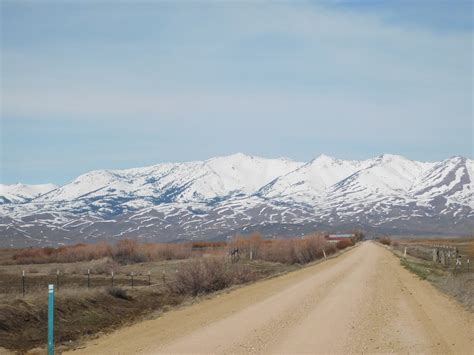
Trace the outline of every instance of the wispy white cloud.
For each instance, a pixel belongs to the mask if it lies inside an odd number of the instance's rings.
[[[315,93],[323,93],[337,99],[358,98],[365,93],[368,100],[372,96],[382,103],[387,101],[402,104],[416,94],[420,100],[455,99],[449,106],[462,104],[467,92],[472,91],[472,33],[450,33],[443,36],[428,31],[399,28],[387,25],[375,16],[332,11],[322,7],[291,6],[280,3],[278,6],[249,6],[212,8],[215,22],[188,35],[184,44],[172,47],[172,56],[164,58],[157,57],[155,63],[145,59],[144,68],[135,68],[130,60],[123,62],[123,66],[112,63],[85,63],[85,68],[81,68],[81,58],[63,68],[50,67],[58,60],[44,53],[11,53],[7,48],[4,58],[3,115],[19,117],[65,116],[82,119],[86,116],[94,116],[96,120],[103,118],[157,114],[166,119],[167,115],[189,116],[194,112],[214,112],[223,101],[222,110],[235,110],[251,100],[253,110],[262,111],[270,102],[272,107],[283,102],[264,99],[276,91],[287,105],[298,100],[283,98],[295,95],[294,88]],[[212,51],[216,37],[226,43],[216,43],[216,52],[199,59],[199,51]],[[193,74],[193,66],[205,72],[187,79],[186,73]],[[184,24],[179,17],[171,26],[176,29]],[[212,77],[213,69],[218,73],[223,73],[222,79]],[[190,47],[197,52],[195,58],[189,56]],[[241,55],[233,61],[226,53]],[[238,73],[248,76],[243,85]],[[144,48],[161,51],[149,43]],[[289,42],[289,48],[295,53],[289,53],[284,47]],[[222,38],[216,34],[223,28]],[[259,72],[264,73],[268,77],[259,77]],[[177,33],[176,40],[185,35]],[[164,72],[172,68],[176,72]],[[170,85],[174,76],[177,81]],[[203,80],[208,75],[209,83]],[[146,52],[138,55],[148,56]]]
[[[12,161],[21,161],[22,170],[28,166],[28,155],[37,160],[43,151],[67,165],[69,160],[82,161],[84,148],[99,150],[106,161],[116,154],[132,157],[148,156],[147,164],[156,162],[149,152],[167,152],[166,161],[202,158],[238,150],[264,155],[288,155],[303,161],[320,152],[351,158],[367,157],[385,151],[404,154],[408,152],[418,159],[438,159],[454,154],[472,154],[473,116],[472,31],[434,31],[424,26],[416,27],[386,21],[375,12],[367,13],[344,10],[319,3],[188,3],[179,6],[172,2],[123,7],[78,5],[76,12],[64,5],[54,16],[44,9],[30,17],[24,15],[13,24],[5,20],[3,25],[2,64],[1,112],[3,127],[3,149]],[[122,144],[130,132],[141,145],[135,145],[132,152]],[[72,145],[79,126],[85,133],[77,146]],[[207,141],[208,151],[201,147],[204,156],[193,156],[202,141]],[[244,143],[229,139],[229,133],[250,139]],[[68,149],[51,148],[55,138],[57,145],[67,145]],[[14,139],[18,132],[31,139]],[[62,133],[49,133],[59,125]],[[97,129],[100,125],[111,127],[110,131]],[[90,132],[97,132],[93,139],[89,137]]]

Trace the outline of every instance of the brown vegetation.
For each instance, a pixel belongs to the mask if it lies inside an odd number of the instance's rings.
[[[119,287],[108,287],[106,290],[108,294],[114,297],[126,300],[130,300],[131,299],[129,295],[127,294],[127,290],[123,288]]]
[[[445,293],[450,294],[472,311],[474,311],[474,269],[467,262],[468,258],[472,264],[474,257],[474,239],[470,238],[415,238],[411,239],[399,239],[391,241],[393,250],[401,259],[401,264],[406,268],[420,277],[429,281]],[[436,250],[444,254],[444,264],[439,259],[434,261]],[[456,256],[460,256],[461,266],[456,266]],[[403,256],[406,250],[406,257]]]
[[[326,241],[321,235],[311,235],[286,239],[264,240],[258,233],[247,236],[238,236],[229,242],[196,242],[169,244],[157,243],[141,243],[131,240],[120,240],[114,245],[104,242],[96,244],[84,244],[55,248],[29,248],[11,251],[9,256],[4,252],[1,260],[4,265],[0,267],[0,282],[7,287],[0,289],[0,347],[22,351],[44,345],[46,317],[46,285],[59,282],[60,287],[57,291],[56,311],[61,321],[57,343],[69,343],[84,335],[112,329],[126,322],[135,321],[155,310],[180,303],[186,298],[215,291],[293,270],[304,264],[334,253],[339,245]],[[239,250],[240,258],[238,262],[233,262],[227,253],[234,248]],[[22,270],[26,270],[26,295],[22,296]],[[131,271],[135,275],[133,288],[131,282]],[[28,267],[18,265],[26,263],[36,264]],[[111,271],[115,272],[112,283]]]
[[[284,240],[278,240],[268,244],[265,244],[261,251],[261,259],[263,260],[286,263],[293,264],[303,264],[311,262],[324,256],[323,250],[328,255],[333,254],[336,250],[335,244],[326,241],[323,236],[315,235]]]
[[[355,243],[351,241],[344,241],[335,245],[325,240],[323,236],[317,234],[291,238],[264,240],[258,232],[247,236],[238,235],[229,243],[222,241],[201,241],[181,243],[141,243],[134,240],[126,239],[120,240],[114,244],[106,242],[100,242],[96,244],[79,244],[55,248],[47,247],[39,247],[19,249],[14,254],[12,259],[2,262],[6,264],[36,264],[59,263],[69,263],[109,258],[122,265],[155,261],[187,259],[194,256],[199,256],[204,253],[209,254],[225,255],[230,250],[237,248],[241,256],[254,260],[261,260],[291,264],[304,264],[315,260],[323,256],[323,250],[328,255],[333,253],[338,249],[343,249]]]
[[[134,240],[125,239],[119,241],[113,245],[106,242],[100,242],[96,244],[79,244],[54,248],[48,247],[44,248],[39,247],[19,249],[13,256],[13,263],[20,264],[70,263],[74,262],[94,260],[109,257],[121,264],[126,264],[161,260],[184,259],[191,257],[192,243],[177,243],[173,244],[157,243],[140,243]]]
[[[168,284],[169,289],[174,293],[182,295],[190,295],[195,296],[202,293],[208,293],[229,287],[229,286],[253,281],[258,277],[248,265],[236,264],[227,262],[223,257],[211,257],[191,261],[182,265],[177,271],[174,282]]]
[[[341,240],[336,243],[336,245],[337,249],[342,250],[346,248],[354,245],[354,243],[351,239],[347,239],[345,240]]]
[[[390,246],[391,244],[391,239],[388,237],[381,237],[378,241],[382,244]]]

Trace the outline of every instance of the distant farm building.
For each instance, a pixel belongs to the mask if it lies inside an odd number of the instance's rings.
[[[338,241],[350,239],[355,237],[355,234],[329,234],[325,236],[325,240],[337,242]]]

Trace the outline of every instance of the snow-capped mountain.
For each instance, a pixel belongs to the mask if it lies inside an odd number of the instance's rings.
[[[299,202],[306,202],[311,204],[321,200],[326,196],[329,187],[350,176],[359,170],[364,168],[368,163],[367,161],[349,161],[336,159],[325,155],[322,155],[293,171],[276,179],[269,184],[263,187],[258,193],[262,196],[271,199],[287,199]]]
[[[17,246],[39,244],[70,243],[85,240],[109,239],[129,237],[163,241],[228,237],[240,233],[258,230],[267,235],[294,235],[319,229],[330,230],[344,230],[362,228],[370,232],[391,233],[470,234],[474,229],[474,162],[462,157],[453,157],[443,161],[430,163],[413,161],[397,155],[383,155],[363,161],[346,161],[322,155],[305,164],[285,159],[267,159],[240,154],[194,162],[160,164],[148,167],[123,170],[99,170],[83,174],[65,186],[43,185],[36,186],[2,185],[0,195],[3,199],[0,208],[0,246]]]
[[[238,153],[230,156],[213,158],[205,161],[179,163],[161,164],[145,168],[122,170],[104,170],[94,171],[80,176],[71,183],[39,198],[37,202],[48,202],[69,201],[85,198],[113,197],[130,198],[131,196],[152,199],[154,203],[187,202],[203,202],[235,196],[251,194],[270,181],[299,167],[302,163],[295,162],[287,159],[265,159]]]
[[[26,184],[17,183],[12,185],[6,185],[0,184],[0,204],[7,203],[23,203],[29,201],[53,190],[57,188],[58,186],[51,184],[26,185]]]

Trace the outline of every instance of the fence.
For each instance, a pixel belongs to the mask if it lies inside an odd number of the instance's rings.
[[[398,248],[403,251],[405,256],[407,254],[423,260],[430,261],[434,264],[438,265],[443,268],[454,273],[470,272],[472,271],[471,267],[472,257],[469,255],[460,251],[458,247],[444,244],[432,244],[428,245],[424,244],[412,244],[410,245],[400,245]]]
[[[164,271],[154,274],[150,271],[143,273],[132,272],[125,274],[116,274],[113,270],[107,274],[92,274],[89,269],[83,274],[69,274],[57,270],[55,274],[44,275],[40,275],[36,273],[29,273],[23,269],[18,276],[18,281],[14,281],[15,277],[10,277],[8,282],[1,286],[0,293],[16,294],[21,294],[23,297],[30,293],[34,293],[47,288],[49,284],[54,284],[56,293],[64,289],[80,288],[93,289],[103,287],[129,287],[133,288],[147,286],[166,286],[173,282],[172,279],[177,271],[167,273]]]

